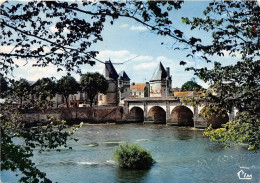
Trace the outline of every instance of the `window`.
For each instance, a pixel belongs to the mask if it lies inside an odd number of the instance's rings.
[[[99,100],[102,101],[102,95],[100,95]]]
[[[141,96],[141,92],[139,92],[140,97]]]
[[[80,93],[80,100],[83,100],[83,93]]]
[[[134,96],[136,96],[136,92],[134,92]]]
[[[130,95],[132,95],[132,92],[130,92]]]

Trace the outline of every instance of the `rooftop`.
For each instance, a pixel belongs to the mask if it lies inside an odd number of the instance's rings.
[[[117,80],[117,79],[119,76],[116,71],[113,65],[110,60],[108,61],[106,61],[105,64],[105,78],[110,79],[112,79]]]
[[[130,79],[126,73],[125,71],[121,71],[119,74],[119,79],[126,81],[130,81]]]
[[[138,91],[144,91],[144,89],[146,86],[146,84],[145,83],[141,83],[139,84],[133,84],[135,85],[131,84],[130,87],[130,89],[136,89]]]
[[[190,97],[202,95],[202,92],[189,91],[186,91],[182,92],[172,92],[174,93],[174,97]]]
[[[168,75],[164,67],[161,62],[160,62],[155,71],[152,77],[151,81],[156,81],[160,80],[165,79]]]

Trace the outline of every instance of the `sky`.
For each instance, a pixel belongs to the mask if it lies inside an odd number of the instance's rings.
[[[140,24],[132,20],[124,18],[116,20],[113,25],[106,23],[102,35],[104,40],[95,44],[94,48],[99,51],[97,58],[102,61],[106,61],[110,59],[112,63],[121,63],[130,60],[130,61],[120,65],[114,65],[118,73],[123,70],[127,73],[131,80],[131,82],[140,83],[148,82],[151,78],[156,68],[161,61],[165,68],[170,66],[170,73],[172,76],[172,87],[180,87],[194,76],[192,72],[185,71],[185,67],[190,66],[212,68],[212,64],[207,64],[199,60],[188,58],[186,56],[187,52],[175,50],[174,40],[167,37],[160,36],[150,32],[149,30]],[[201,37],[204,42],[210,41],[210,33],[203,32],[198,30],[191,31],[189,27],[181,22],[181,17],[200,17],[208,2],[204,1],[184,2],[181,9],[171,14],[171,19],[175,27],[183,31],[186,37],[194,36]],[[31,67],[31,64],[21,59],[15,61],[20,67],[14,70],[12,77],[16,79],[24,78],[30,81],[35,81],[43,77],[55,77],[59,79],[67,73],[63,72],[57,72],[56,66],[51,65],[45,68]],[[82,72],[97,72],[104,73],[104,64],[98,62],[93,66],[87,65],[81,66]],[[229,64],[235,63],[235,60],[228,55],[220,58],[226,65]],[[196,81],[205,88],[207,88],[208,84],[197,78]],[[181,60],[187,61],[187,65],[184,66],[178,65]],[[80,76],[72,72],[72,76],[79,80]],[[10,47],[5,47],[4,50],[13,49]]]

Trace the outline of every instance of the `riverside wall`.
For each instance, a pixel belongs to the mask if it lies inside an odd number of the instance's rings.
[[[56,108],[48,109],[44,112],[39,111],[32,109],[22,111],[23,119],[24,122],[29,123],[35,123],[42,122],[40,123],[48,122],[48,118],[51,117],[56,117],[54,118],[65,120],[70,123],[77,122],[97,123],[116,122],[122,122],[124,119],[124,114],[123,107],[117,106],[100,106],[96,107],[86,107],[78,108],[80,107],[74,108]]]

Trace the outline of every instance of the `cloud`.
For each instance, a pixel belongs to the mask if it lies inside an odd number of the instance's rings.
[[[2,4],[7,0],[0,0],[0,5]]]
[[[18,65],[19,67],[14,69],[13,73],[12,73],[11,77],[15,77],[13,78],[16,79],[24,78],[30,81],[35,81],[41,78],[46,77],[56,77],[56,79],[58,79],[65,75],[66,75],[66,71],[61,71],[57,72],[57,68],[55,65],[51,64],[45,67],[33,67],[32,65],[36,63],[36,60],[34,59],[28,59],[28,61],[21,59],[14,59],[14,63]]]
[[[135,65],[133,67],[134,70],[138,70],[149,69],[155,69],[155,67],[156,67],[158,63],[156,62],[152,62],[148,63],[143,63]]]
[[[152,61],[153,59],[153,57],[151,56],[139,56],[135,58],[134,57],[134,61]]]
[[[19,66],[19,67],[28,65],[31,66],[33,65],[30,63],[32,61],[27,61],[22,59],[18,59],[14,58],[13,60],[15,64]]]
[[[109,60],[109,59],[113,62],[119,63],[124,62],[132,58],[138,56],[135,54],[130,53],[128,50],[120,50],[116,51],[110,50],[102,50],[104,51],[100,51],[97,57],[99,59],[104,62]]]
[[[54,32],[58,32],[58,30],[54,24],[53,26],[52,26],[49,28],[51,32],[56,33]],[[63,32],[67,33],[71,32],[65,27],[63,30]]]
[[[14,47],[15,46],[0,46],[0,52],[5,53],[10,53]]]
[[[56,66],[52,65],[44,67],[33,67],[29,65],[28,66],[26,65],[27,66],[22,66],[17,69],[15,69],[15,78],[17,79],[21,78],[25,78],[30,81],[35,81],[41,78],[46,77],[56,77],[57,79],[61,78],[61,76],[65,75],[65,73],[64,71],[60,72],[57,72],[57,70]]]
[[[146,27],[142,26],[132,26],[131,25],[130,30],[137,31],[144,31],[148,30]]]
[[[120,25],[120,28],[128,28],[129,26],[129,24],[124,24]]]
[[[225,50],[223,52],[224,54],[224,58],[229,58],[227,59],[234,58],[234,57],[233,57],[229,54],[230,52]],[[236,56],[235,57],[241,59],[242,58],[242,54],[239,52],[237,51],[231,54]]]
[[[104,62],[110,59],[114,65],[115,68],[118,73],[124,69],[132,81],[130,82],[142,83],[146,82],[150,80],[154,72],[160,61],[161,61],[165,68],[170,66],[170,70],[172,77],[172,81],[173,87],[180,86],[185,82],[190,80],[194,76],[192,72],[184,72],[186,66],[194,66],[196,62],[186,61],[187,65],[183,66],[179,65],[179,60],[176,60],[173,58],[162,55],[154,58],[154,57],[147,55],[141,55],[139,56],[135,53],[128,50],[101,50],[97,56],[98,59]],[[25,65],[26,61],[21,59],[18,59],[14,62],[21,67],[14,70],[15,79],[19,79],[20,77],[25,78],[30,81],[35,81],[40,78],[45,77],[56,77],[56,79],[60,79],[62,76],[66,75],[66,71],[58,72],[56,66],[52,65],[45,67],[32,67],[32,64],[37,61],[33,59],[27,61],[29,62]],[[88,64],[80,66],[82,73],[93,72],[98,72],[104,75],[104,64],[99,62],[95,62],[97,63],[93,66],[88,65]],[[73,77],[75,77],[77,81],[81,77],[77,74],[71,73]],[[132,59],[130,62],[126,62],[125,61]],[[205,87],[202,82],[198,84],[200,84]],[[124,64],[115,64],[117,63],[121,63],[124,62]]]
[[[164,56],[158,56],[156,59],[157,62],[161,62],[159,61],[164,62],[170,63],[174,61],[173,60],[168,58]]]

